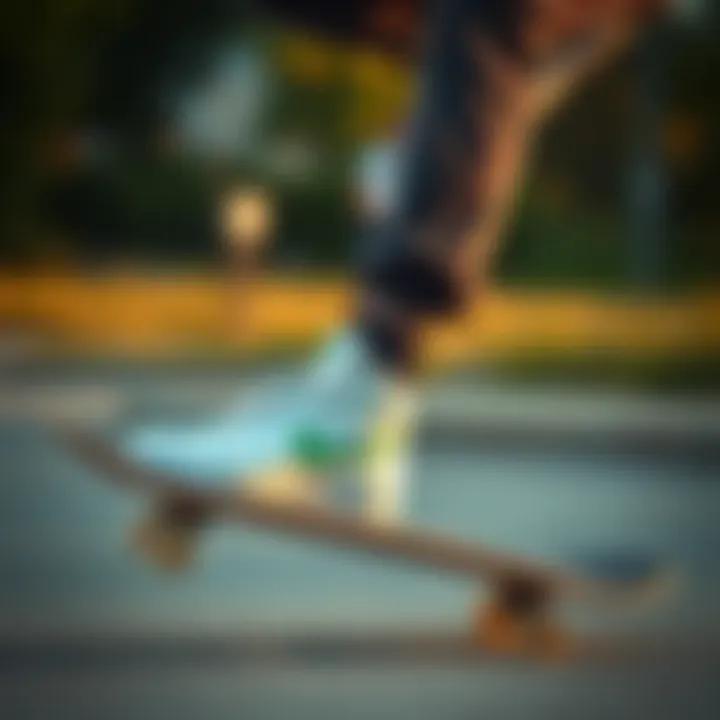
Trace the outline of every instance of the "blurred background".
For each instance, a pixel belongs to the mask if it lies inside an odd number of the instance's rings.
[[[221,0],[179,2],[171,13],[160,3],[83,1],[68,7],[52,2],[7,5],[2,21],[5,94],[1,229],[0,342],[9,348],[23,343],[46,356],[167,357],[244,353],[310,344],[339,317],[351,284],[358,241],[358,169],[369,152],[401,128],[413,95],[413,72],[405,65],[366,46],[327,40],[273,20],[273,15]],[[717,48],[718,9],[688,0],[694,22],[669,22],[649,33],[641,45],[584,88],[549,128],[500,261],[494,293],[461,330],[449,331],[438,354],[472,365],[493,363],[520,376],[542,374],[652,386],[706,388],[717,386],[718,324],[718,132],[720,57]],[[228,269],[237,258],[222,201],[231,195],[240,206],[244,192],[264,196],[267,229],[255,231],[263,260],[241,329],[238,312],[226,310]],[[379,15],[391,8],[402,3],[380,4]]]
[[[518,669],[486,658],[484,675],[456,649],[477,589],[434,575],[245,530],[224,530],[209,539],[202,564],[186,578],[158,577],[126,553],[123,536],[141,503],[105,487],[47,436],[39,419],[72,415],[97,423],[159,414],[197,417],[270,375],[291,375],[319,340],[342,319],[353,294],[354,261],[367,207],[391,192],[393,164],[379,161],[370,199],[362,179],[370,158],[384,157],[404,122],[416,81],[412,65],[363,44],[325,38],[240,1],[34,0],[0,6],[3,106],[0,121],[0,694],[10,718],[53,717],[478,717],[598,717],[715,717],[720,591],[717,570],[720,446],[720,10],[714,2],[687,2],[687,17],[654,27],[637,47],[584,87],[548,127],[488,295],[462,322],[439,331],[432,360],[435,370],[413,496],[412,520],[518,552],[565,560],[585,545],[634,548],[675,561],[694,581],[686,597],[666,614],[618,619],[580,616],[580,625],[645,637],[682,637],[662,663],[598,671]],[[378,23],[401,28],[408,20],[404,2],[378,3]]]

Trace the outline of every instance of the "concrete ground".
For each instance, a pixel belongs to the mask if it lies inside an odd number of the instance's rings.
[[[469,616],[483,589],[417,569],[239,527],[220,529],[207,538],[201,563],[186,576],[160,576],[126,552],[126,529],[141,510],[140,501],[106,485],[72,459],[34,422],[6,414],[0,425],[0,703],[2,718],[286,718],[316,720],[323,718],[584,718],[715,718],[720,706],[720,565],[716,560],[720,542],[720,462],[713,453],[700,453],[687,446],[656,451],[609,442],[499,443],[468,436],[453,442],[448,432],[426,438],[417,461],[412,520],[500,548],[568,562],[590,549],[632,549],[666,558],[680,568],[686,580],[678,599],[649,613],[574,610],[565,619],[598,638],[620,638],[638,651],[630,658],[604,658],[579,665],[540,666],[468,653],[463,642]],[[161,402],[120,382],[124,395],[143,396],[146,408]],[[200,391],[188,404],[203,405]]]

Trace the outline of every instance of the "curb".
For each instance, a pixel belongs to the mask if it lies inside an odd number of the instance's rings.
[[[422,423],[422,435],[436,442],[520,447],[613,450],[640,452],[644,454],[697,453],[699,457],[720,456],[720,401],[697,398],[634,396],[615,394],[596,394],[580,391],[440,385],[427,392]],[[0,388],[0,420],[55,420],[63,418],[75,421],[111,423],[126,414],[140,395],[145,402],[192,408],[210,409],[226,400],[231,386],[235,392],[239,388],[236,381],[152,383],[152,391],[143,385],[133,388],[111,383],[77,384],[45,384]]]

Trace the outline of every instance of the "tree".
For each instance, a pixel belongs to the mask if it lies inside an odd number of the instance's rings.
[[[161,122],[163,92],[173,76],[187,78],[203,69],[202,57],[210,41],[228,28],[230,20],[242,17],[242,5],[225,0],[177,0],[170,9],[162,0],[29,0],[0,4],[0,58],[4,69],[0,81],[0,89],[5,100],[0,127],[1,134],[0,159],[6,189],[0,197],[0,249],[7,258],[31,254],[31,245],[36,240],[37,204],[44,185],[68,156],[68,140],[79,128],[93,123],[124,137],[139,135]]]

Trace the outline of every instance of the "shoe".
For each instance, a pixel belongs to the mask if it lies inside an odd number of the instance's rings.
[[[398,522],[405,512],[408,460],[416,413],[413,390],[380,374],[363,340],[353,331],[341,332],[326,346],[301,380],[270,388],[262,388],[252,396],[243,398],[215,420],[200,427],[147,427],[134,430],[121,440],[121,451],[139,465],[173,474],[184,482],[222,487],[230,483],[267,500],[290,502],[321,502],[326,495],[328,477],[337,470],[356,466],[364,489],[364,517],[374,522]]]

